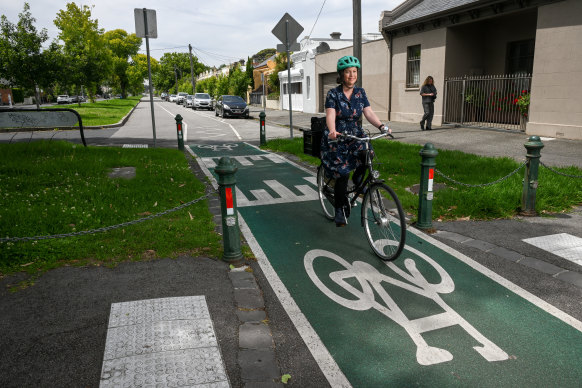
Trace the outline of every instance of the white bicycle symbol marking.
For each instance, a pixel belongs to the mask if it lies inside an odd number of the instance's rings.
[[[483,346],[472,347],[489,362],[507,360],[509,355],[485,337],[455,311],[443,301],[439,294],[446,294],[454,291],[455,286],[451,277],[441,266],[428,256],[417,250],[407,246],[407,249],[420,257],[432,266],[439,273],[441,280],[436,284],[429,283],[423,275],[419,272],[413,259],[408,258],[403,261],[408,272],[401,269],[392,262],[386,262],[387,266],[398,275],[407,280],[410,284],[382,274],[375,268],[366,262],[356,261],[352,264],[331,252],[317,249],[309,251],[304,258],[304,265],[307,273],[316,286],[328,297],[344,307],[354,310],[363,311],[374,308],[404,328],[417,347],[416,356],[418,363],[422,365],[432,365],[452,360],[453,356],[449,351],[428,345],[421,335],[422,333],[456,325],[460,326]],[[409,320],[381,284],[383,281],[432,300],[440,306],[445,312],[413,320]],[[315,272],[313,264],[317,257],[323,257],[331,259],[342,265],[346,269],[330,273],[329,278],[358,299],[352,300],[338,295],[329,289],[319,278]],[[351,285],[345,279],[355,278],[360,285],[361,291]],[[385,304],[378,303],[375,299],[374,291],[381,297]],[[384,246],[393,243],[384,239],[380,244]]]
[[[211,149],[215,152],[225,150],[232,151],[232,149],[238,147],[238,144],[223,144],[221,145],[197,145],[198,148],[205,149]]]

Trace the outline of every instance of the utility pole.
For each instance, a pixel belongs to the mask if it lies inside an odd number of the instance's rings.
[[[362,41],[361,18],[361,0],[353,0],[353,54],[362,64]],[[358,77],[356,85],[359,87],[362,87],[362,70],[361,67],[358,71]]]
[[[193,67],[192,48],[191,44],[189,44],[189,56],[190,60],[191,76],[191,81],[193,90],[192,94],[195,94],[195,80]]]

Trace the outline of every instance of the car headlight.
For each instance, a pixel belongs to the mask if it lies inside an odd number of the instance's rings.
[[[230,107],[228,105],[224,104],[223,107],[225,109],[230,109]]]

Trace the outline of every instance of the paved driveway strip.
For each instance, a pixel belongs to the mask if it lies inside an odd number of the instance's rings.
[[[210,177],[220,156],[232,156],[237,166],[237,195],[241,227],[270,283],[332,386],[381,386],[389,382],[394,385],[447,386],[454,384],[488,386],[578,386],[582,376],[578,361],[582,356],[582,323],[449,247],[411,228],[408,234],[406,251],[395,263],[383,263],[373,255],[357,218],[353,215],[347,228],[337,228],[323,217],[319,203],[313,194],[316,190],[313,174],[284,159],[243,143],[190,146]]]

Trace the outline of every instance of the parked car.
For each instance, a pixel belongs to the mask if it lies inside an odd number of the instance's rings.
[[[183,103],[184,107],[188,108],[192,108],[193,106],[193,96],[191,95],[187,95]]]
[[[167,101],[171,102],[175,102],[177,97],[177,95],[173,94],[172,94],[169,96],[169,100]]]
[[[160,98],[164,101],[166,100],[167,95],[168,94],[164,92],[160,94]]]
[[[212,100],[209,94],[205,93],[197,93],[194,95],[193,102],[193,108],[194,110],[199,109],[207,109],[212,110],[213,108]]]
[[[59,95],[57,98],[57,103],[60,104],[68,104],[72,102],[72,99],[67,95]]]
[[[188,93],[183,92],[179,92],[176,98],[176,103],[179,104],[183,104],[183,103],[185,99],[188,94]]]
[[[249,118],[249,109],[245,101],[239,96],[225,95],[221,95],[218,99],[216,103],[215,111],[215,115],[223,117],[231,116],[235,116]]]

